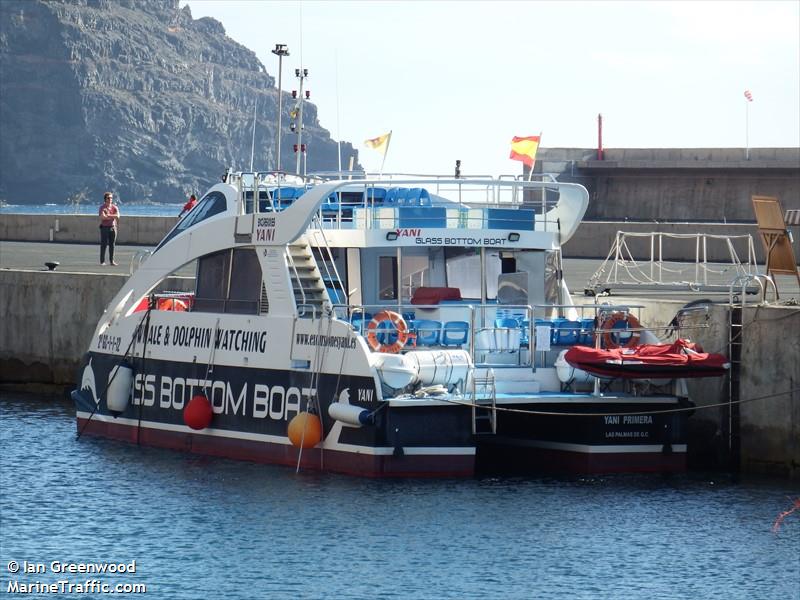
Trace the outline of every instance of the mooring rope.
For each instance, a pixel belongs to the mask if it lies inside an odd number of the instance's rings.
[[[793,394],[800,391],[800,386],[783,392],[729,402],[724,402],[706,405],[649,411],[635,412],[618,412],[590,413],[543,411],[510,408],[497,406],[495,410],[505,412],[532,415],[547,416],[596,417],[612,415],[627,416],[640,416],[689,412],[711,408],[716,408],[768,399]],[[486,408],[486,405],[446,398],[436,397],[433,399],[467,407]]]

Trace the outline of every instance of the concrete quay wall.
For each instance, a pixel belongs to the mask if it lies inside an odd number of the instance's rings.
[[[800,352],[800,308],[779,306],[751,306],[744,309],[741,385],[741,399],[757,399],[739,405],[741,427],[737,437],[728,430],[728,408],[724,406],[698,410],[689,420],[690,465],[700,468],[727,467],[733,462],[728,442],[732,441],[744,472],[773,474],[800,478]],[[113,274],[81,274],[44,271],[0,270],[0,296],[6,309],[5,319],[0,320],[0,384],[48,384],[66,387],[74,385],[81,357],[86,352],[96,325],[106,306],[124,283],[126,276]],[[706,350],[728,354],[728,306],[713,305],[708,318],[697,316],[697,328],[684,333],[702,343]],[[614,297],[614,305],[643,305],[641,321],[656,330],[667,326],[683,302],[634,298]],[[688,380],[690,398],[700,406],[726,403],[728,399],[728,378]],[[169,282],[170,289],[186,289],[187,280]],[[580,296],[578,302],[590,301]]]
[[[39,242],[50,241],[72,243],[99,243],[99,229],[98,220],[95,215],[57,215],[1,214],[0,219],[0,239],[10,241],[30,241]],[[123,245],[136,245],[153,246],[158,244],[178,220],[174,217],[138,216],[122,217],[118,232],[117,243]]]
[[[605,258],[611,248],[618,231],[643,233],[660,232],[671,234],[690,234],[703,233],[711,235],[730,236],[751,235],[758,262],[764,264],[764,253],[755,224],[693,223],[680,222],[664,223],[646,222],[590,221],[582,223],[573,237],[563,247],[564,256],[571,258]],[[98,243],[99,235],[96,216],[90,215],[45,215],[1,214],[0,219],[0,239],[11,241],[27,241],[38,242],[51,241],[75,243]],[[123,218],[116,242],[122,245],[156,246],[177,221],[174,217],[135,216]],[[663,260],[694,261],[696,256],[696,245],[694,240],[679,240],[663,238]],[[730,258],[726,244],[720,240],[709,240],[707,259],[713,262],[728,262]],[[650,238],[628,238],[627,242],[636,259],[650,259]],[[747,242],[738,240],[733,244],[740,259],[744,261],[747,257]],[[796,237],[800,240],[800,231],[796,231]]]
[[[689,421],[689,466],[696,469],[740,468],[743,472],[764,474],[800,479],[800,308],[793,306],[762,306],[750,305],[742,310],[742,348],[739,397],[743,402],[738,405],[740,427],[731,431],[729,427],[729,377],[686,379],[690,399],[699,407]],[[723,304],[712,304],[709,314],[683,318],[685,329],[681,335],[701,344],[705,351],[728,355],[730,307]],[[657,332],[663,331],[684,303],[679,301],[614,296],[613,305],[641,305],[641,322]],[[586,303],[582,298],[576,298],[576,303]]]
[[[691,220],[747,222],[755,220],[751,199],[752,195],[777,196],[784,209],[800,209],[800,148],[751,148],[748,154],[744,148],[651,148],[605,149],[601,160],[595,148],[541,148],[537,154],[534,172],[556,174],[559,181],[580,183],[588,189],[591,201],[585,218],[605,220],[647,220],[670,221]]]

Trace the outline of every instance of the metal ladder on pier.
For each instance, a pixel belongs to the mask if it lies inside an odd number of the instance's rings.
[[[765,275],[743,275],[734,279],[729,286],[729,320],[728,357],[730,364],[728,376],[728,404],[723,425],[728,448],[729,466],[731,470],[738,471],[740,464],[740,409],[741,375],[744,333],[744,315],[748,288],[754,283],[761,287],[761,291],[757,297],[764,298],[768,284],[774,286],[774,281]],[[773,290],[777,297],[777,289]]]
[[[497,427],[497,415],[495,378],[493,369],[487,369],[483,374],[473,374],[471,391],[472,401],[472,431],[473,435],[495,434]]]

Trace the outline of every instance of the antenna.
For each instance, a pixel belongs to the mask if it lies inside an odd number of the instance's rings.
[[[252,133],[251,148],[250,167],[250,171],[253,172],[254,152],[255,131],[256,127],[256,113],[258,100],[258,96],[256,96],[254,106],[253,124]]]

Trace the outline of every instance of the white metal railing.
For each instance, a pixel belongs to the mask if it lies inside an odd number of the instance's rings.
[[[758,275],[758,269],[752,235],[718,235],[702,233],[683,234],[660,232],[639,233],[618,231],[611,249],[606,258],[590,279],[588,286],[596,291],[616,286],[678,286],[696,289],[717,287],[722,291],[727,290],[729,281],[740,276]],[[673,262],[663,259],[665,240],[684,240],[695,243],[694,261],[681,268]],[[729,258],[729,262],[709,261],[709,242],[722,242]],[[636,257],[628,242],[630,238],[648,240],[649,250]],[[735,242],[743,243],[747,258],[743,261],[736,252]],[[731,270],[730,279],[725,278]]]
[[[353,215],[356,210],[395,208],[451,208],[482,211],[482,217],[475,213],[455,219],[449,218],[447,228],[485,228],[488,220],[487,207],[532,210],[545,230],[556,230],[557,222],[550,223],[540,218],[558,204],[558,184],[551,174],[537,174],[534,181],[523,180],[518,176],[502,176],[495,180],[488,176],[472,176],[455,179],[442,176],[419,176],[399,174],[388,174],[381,177],[379,181],[354,179],[336,193],[339,200],[334,204],[324,203],[317,213],[324,228],[353,228]],[[292,202],[274,202],[275,190],[287,187],[309,187],[324,180],[319,174],[303,178],[275,172],[242,172],[227,174],[227,181],[236,187],[240,214],[258,213],[282,210]],[[376,200],[373,190],[387,185],[420,187],[433,196],[425,202],[418,201],[388,205]],[[388,224],[388,217],[367,212],[363,224],[367,229]],[[361,190],[360,202],[342,202],[341,193]],[[353,175],[346,173],[323,174],[323,176],[341,175],[344,179]]]

